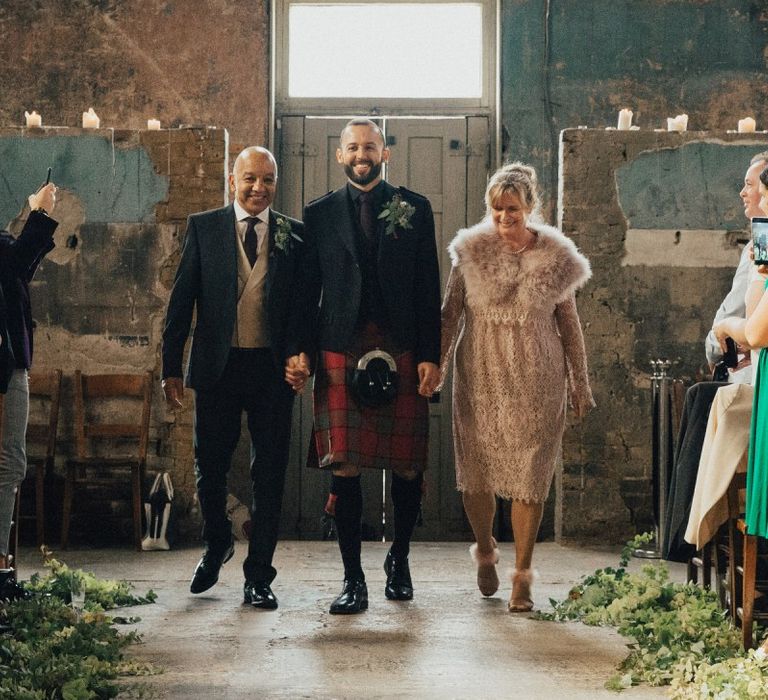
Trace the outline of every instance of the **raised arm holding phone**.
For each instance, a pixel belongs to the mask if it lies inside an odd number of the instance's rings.
[[[26,591],[15,581],[15,573],[8,555],[10,529],[16,492],[26,473],[25,437],[29,404],[28,371],[32,365],[33,347],[33,325],[29,289],[29,285],[41,260],[54,247],[53,234],[58,224],[51,216],[56,204],[56,186],[50,182],[50,167],[46,183],[28,197],[30,211],[22,232],[16,239],[6,231],[0,232],[0,393],[5,394],[0,447],[0,601],[25,597]]]

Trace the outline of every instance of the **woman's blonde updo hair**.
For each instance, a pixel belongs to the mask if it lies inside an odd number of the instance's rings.
[[[539,218],[540,201],[537,176],[534,168],[519,162],[512,162],[504,165],[491,176],[485,194],[485,201],[488,213],[508,193],[517,194],[523,207],[528,210],[533,218]]]

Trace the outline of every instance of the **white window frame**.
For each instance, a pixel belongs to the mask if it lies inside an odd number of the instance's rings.
[[[414,116],[423,115],[494,114],[498,99],[498,89],[497,85],[499,0],[369,0],[363,4],[429,4],[438,3],[461,4],[475,1],[483,6],[483,39],[484,51],[483,62],[482,95],[478,98],[359,98],[319,97],[307,98],[291,97],[288,92],[289,44],[289,5],[301,4],[360,5],[362,0],[272,0],[273,41],[272,48],[272,91],[273,115],[303,115],[310,114],[318,116],[347,115],[381,115]],[[353,38],[340,31],[336,40],[342,50],[346,42]]]

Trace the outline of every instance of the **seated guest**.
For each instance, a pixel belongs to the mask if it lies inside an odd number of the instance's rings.
[[[667,502],[669,506],[667,510],[662,551],[664,558],[675,561],[685,561],[690,558],[695,550],[684,537],[690,515],[692,499],[710,409],[716,393],[723,383],[719,382],[702,382],[691,387],[687,393],[676,449]],[[706,356],[712,367],[724,356],[728,324],[722,324],[725,319],[744,319],[746,315],[745,297],[747,293],[752,266],[747,246],[744,248],[730,289],[717,312],[711,329],[705,341]],[[760,209],[760,173],[768,164],[768,152],[762,152],[753,157],[745,174],[743,187],[740,194],[747,220],[764,214]],[[742,333],[736,341],[743,356],[735,371],[730,372],[729,381],[736,383],[749,383],[751,376],[750,358],[747,345]],[[739,393],[740,398],[749,401],[749,391]]]
[[[713,321],[712,327],[705,340],[705,348],[706,356],[711,368],[723,359],[725,348],[722,327],[719,336],[716,327],[724,318],[746,318],[745,300],[753,266],[748,255],[748,247],[745,247],[741,255],[731,288],[721,304]],[[744,185],[740,193],[744,208],[744,213],[747,219],[764,215],[759,206],[760,196],[760,174],[768,165],[768,150],[755,155],[752,159],[744,179]],[[752,374],[750,359],[750,355],[747,351],[738,367],[731,372],[730,382],[750,383]]]
[[[2,439],[0,443],[0,601],[24,597],[25,591],[16,583],[15,572],[9,557],[9,539],[17,488],[24,478],[27,470],[25,443],[29,404],[28,371],[31,366],[33,346],[33,327],[28,286],[41,260],[54,246],[52,237],[58,223],[48,216],[54,209],[56,187],[51,182],[29,197],[30,214],[19,237],[15,238],[5,232],[0,233],[0,393],[5,394],[2,421]]]
[[[763,292],[744,326],[744,336],[751,347],[760,349],[757,371],[753,384],[754,392],[749,441],[749,452],[747,469],[746,512],[745,516],[747,533],[764,538],[768,537],[768,350],[768,297],[765,293],[765,287],[768,283],[768,266],[761,265],[757,268],[763,278]],[[763,187],[761,205],[768,203],[768,168],[761,173],[760,178]]]
[[[728,510],[726,495],[728,487],[735,473],[745,471],[747,467],[747,451],[750,444],[750,419],[754,400],[752,386],[742,385],[731,385],[720,389],[717,393],[709,419],[702,451],[685,539],[700,548],[713,538],[721,524],[727,520]],[[752,262],[751,250],[747,249],[748,257],[750,261],[749,280],[745,304],[747,319],[734,316],[721,319],[714,325],[713,334],[724,349],[726,338],[730,337],[741,347],[752,347],[747,329],[763,295],[765,280]],[[758,186],[758,211],[755,216],[768,215],[768,169],[763,169],[759,175]]]

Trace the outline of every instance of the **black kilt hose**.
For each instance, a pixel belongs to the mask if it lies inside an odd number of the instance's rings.
[[[320,353],[314,388],[314,437],[318,460],[312,466],[331,468],[342,463],[368,468],[425,471],[427,459],[429,417],[428,400],[418,394],[418,371],[413,352],[398,351],[379,331],[375,325],[369,323],[353,340],[350,351],[343,353],[324,351]],[[398,392],[394,401],[384,406],[373,408],[359,405],[351,393],[348,380],[362,355],[373,349],[380,349],[391,354],[396,363],[398,375]]]

